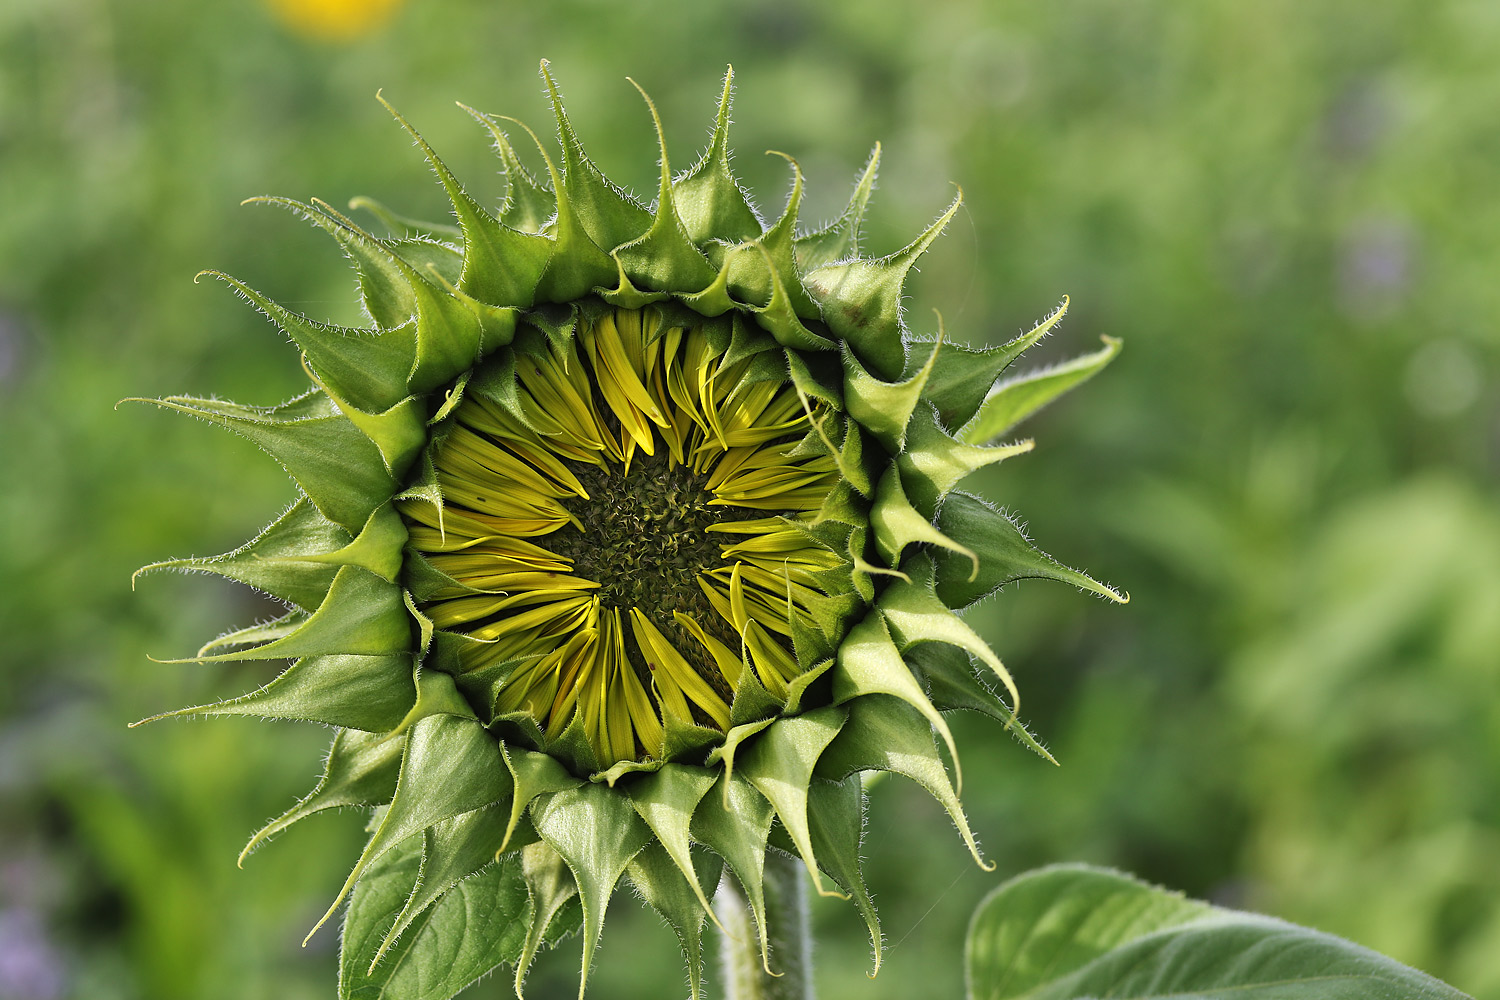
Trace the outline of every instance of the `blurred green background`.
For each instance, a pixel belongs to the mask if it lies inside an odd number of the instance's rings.
[[[353,318],[353,280],[332,244],[282,214],[237,206],[246,195],[371,196],[416,215],[443,212],[442,192],[373,95],[383,90],[483,198],[503,191],[484,137],[453,100],[549,126],[535,65],[550,57],[594,158],[618,181],[650,197],[657,153],[629,73],[656,98],[677,166],[689,165],[705,137],[725,63],[736,66],[738,168],[767,211],[778,212],[788,184],[781,149],[808,173],[807,219],[834,215],[874,139],[886,146],[868,246],[895,250],[963,188],[967,205],[914,281],[910,319],[925,331],[937,306],[957,340],[1007,339],[1071,295],[1065,329],[1037,351],[1042,362],[1090,349],[1101,332],[1125,338],[1127,351],[1106,375],[1030,423],[1040,449],[971,483],[1026,517],[1042,547],[1132,592],[1122,609],[1040,582],[1014,588],[971,613],[1022,683],[1027,716],[1064,765],[1053,769],[989,726],[960,719],[971,818],[999,871],[976,870],[937,806],[899,779],[877,789],[864,847],[890,950],[872,982],[863,928],[850,906],[815,900],[823,997],[960,996],[962,931],[978,897],[1018,869],[1064,858],[1114,864],[1189,893],[1311,924],[1395,955],[1479,996],[1500,995],[1500,398],[1500,129],[1500,7],[1489,0],[1202,0],[743,2],[417,0],[379,15],[388,4],[301,4],[0,0],[0,965],[4,1000],[294,1000],[332,996],[336,933],[297,946],[355,856],[362,822],[353,814],[312,820],[236,870],[233,857],[249,833],[313,783],[325,735],[312,727],[225,720],[124,729],[131,719],[259,685],[263,670],[152,665],[270,610],[251,593],[205,578],[153,577],[129,587],[138,564],[237,545],[291,497],[290,484],[246,442],[117,399],[185,391],[271,404],[304,384],[292,351],[262,319],[194,272],[219,267],[316,316]],[[685,995],[673,939],[648,911],[624,896],[614,906],[589,995],[600,999]],[[577,958],[571,945],[539,965],[533,997],[572,996]],[[503,975],[464,996],[508,996]]]

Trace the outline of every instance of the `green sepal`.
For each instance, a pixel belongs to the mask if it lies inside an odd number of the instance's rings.
[[[397,996],[405,1000],[447,1000],[501,964],[514,963],[520,955],[532,911],[519,864],[512,860],[491,866],[456,885],[429,907],[372,969],[370,961],[394,912],[399,910],[417,876],[422,839],[414,837],[373,865],[354,893],[344,925],[339,982],[339,1000],[380,1000]]]
[[[376,445],[388,472],[397,480],[402,479],[426,443],[426,402],[420,397],[410,396],[381,413],[368,412],[348,402],[319,378],[314,380],[324,390],[354,426]]]
[[[768,151],[768,155],[782,156],[792,169],[792,184],[781,218],[751,243],[762,250],[763,262],[741,252],[730,252],[724,259],[730,292],[740,302],[767,308],[776,300],[778,284],[782,287],[786,300],[785,309],[801,327],[800,319],[815,320],[820,318],[819,309],[800,282],[794,246],[795,234],[803,193],[803,175],[795,159],[777,151]],[[817,338],[827,346],[832,346],[825,338]]]
[[[764,870],[766,848],[774,812],[773,805],[744,778],[725,771],[718,778],[719,789],[705,796],[693,816],[691,830],[694,840],[709,848],[722,858],[739,883],[756,922],[764,968],[770,973],[765,917]]]
[[[405,522],[390,504],[383,504],[374,511],[364,526],[351,542],[332,552],[314,552],[303,557],[308,561],[333,566],[355,566],[365,569],[387,581],[396,582],[402,571],[403,557],[402,553],[409,536]]]
[[[618,277],[618,266],[590,237],[577,215],[571,197],[553,160],[536,134],[525,123],[515,122],[532,138],[545,164],[555,197],[555,213],[551,226],[552,254],[536,289],[536,301],[543,303],[570,303],[582,298],[598,287],[606,287]]]
[[[420,237],[384,240],[380,242],[393,255],[409,266],[415,273],[423,275],[432,274],[437,276],[442,283],[452,285],[460,280],[463,266],[463,254],[461,250],[448,243]]]
[[[1012,710],[979,675],[976,665],[970,655],[961,648],[934,643],[911,646],[904,654],[913,671],[921,678],[932,702],[942,712],[966,710],[979,712],[1003,724],[1020,743],[1050,762],[1057,763],[1054,757],[1020,721]]]
[[[542,753],[546,739],[541,727],[530,713],[520,710],[495,715],[492,710],[488,725],[492,732],[504,745],[520,748],[532,752]]]
[[[456,285],[464,292],[485,303],[506,306],[528,307],[533,303],[535,289],[550,256],[551,244],[545,237],[516,231],[493,217],[464,190],[457,179],[421,136],[390,104],[379,98],[422,151],[447,194],[461,229],[463,252],[462,271]]]
[[[507,182],[507,191],[498,215],[499,220],[508,227],[523,233],[534,234],[540,233],[555,213],[556,202],[551,192],[536,180],[521,163],[508,137],[490,116],[460,103],[460,107],[471,115],[491,133],[496,151],[502,162],[502,170]]]
[[[514,989],[518,1000],[523,997],[523,985],[531,964],[540,947],[549,941],[549,931],[567,923],[566,914],[582,911],[577,903],[578,893],[577,886],[561,856],[543,841],[522,848],[519,853],[522,873],[532,904],[532,916],[527,926],[523,949],[515,965]]]
[[[373,973],[376,965],[414,921],[455,886],[499,860],[500,847],[504,839],[507,803],[499,803],[442,821],[424,831],[420,873],[401,911],[371,958],[369,972]],[[518,865],[518,858],[508,858],[506,862]]]
[[[850,776],[839,783],[813,777],[808,789],[808,818],[811,844],[817,853],[819,867],[851,898],[867,925],[873,952],[873,968],[868,974],[872,979],[878,973],[882,959],[882,936],[878,916],[861,871],[859,852],[865,826],[866,804],[861,779],[857,776]]]
[[[923,553],[904,564],[910,580],[893,582],[881,596],[879,607],[884,619],[890,626],[898,649],[903,653],[912,646],[924,642],[940,642],[963,649],[989,666],[1011,697],[1013,710],[1019,710],[1019,694],[1011,674],[988,644],[938,598],[933,589],[933,571],[930,559]]]
[[[942,738],[953,762],[956,786],[962,790],[962,773],[955,741],[942,715],[933,705],[907,666],[887,626],[884,613],[887,599],[883,593],[877,612],[873,611],[851,630],[838,652],[833,673],[833,697],[835,705],[842,705],[866,696],[883,695],[895,697],[919,712]],[[887,593],[906,583],[896,580],[887,589]]]
[[[934,514],[939,501],[962,480],[977,469],[1032,450],[1034,443],[1029,439],[1002,446],[984,446],[957,440],[940,426],[935,410],[929,406],[919,406],[909,426],[906,448],[898,457],[905,493],[919,512],[928,517]]]
[[[594,783],[601,783],[613,789],[621,779],[631,775],[656,772],[666,765],[664,760],[646,759],[644,760],[619,760],[608,768],[590,775],[589,780]]]
[[[1103,349],[1058,365],[1027,373],[1000,385],[986,398],[974,417],[958,431],[958,439],[974,443],[987,442],[1001,435],[1064,393],[1093,377],[1118,355],[1123,341],[1105,335]]]
[[[657,109],[646,92],[636,85],[650,110],[659,144],[661,174],[655,214],[648,229],[641,235],[615,249],[612,254],[631,283],[657,292],[701,289],[714,281],[715,269],[693,243],[676,211],[666,143]]]
[[[858,255],[860,244],[860,227],[877,175],[882,146],[877,142],[871,152],[866,164],[857,180],[848,205],[840,217],[822,229],[797,238],[794,244],[799,269],[805,271]]]
[[[487,356],[482,363],[471,372],[465,391],[471,397],[478,397],[497,405],[518,419],[523,419],[516,372],[517,356],[520,352],[519,348],[532,333],[531,323],[519,324],[516,338],[510,346],[498,350]]]
[[[899,566],[902,555],[908,545],[922,543],[934,545],[968,559],[968,578],[977,578],[981,563],[975,552],[935,526],[915,509],[906,497],[899,468],[893,465],[887,468],[878,485],[870,513],[870,519],[877,550],[888,566]],[[963,560],[949,555],[950,563],[955,565]]]
[[[462,239],[461,229],[456,225],[412,218],[393,211],[381,202],[367,196],[357,196],[351,198],[347,206],[350,211],[365,211],[376,217],[389,231],[393,238],[406,238],[421,237],[453,247],[460,246]]]
[[[844,380],[844,401],[850,416],[863,428],[876,437],[891,455],[899,454],[905,442],[908,425],[921,397],[938,355],[939,343],[934,348],[923,367],[901,382],[885,382],[870,374],[854,354],[846,349],[843,366]]]
[[[390,801],[396,789],[405,740],[399,736],[342,729],[335,734],[326,759],[324,773],[312,792],[254,834],[239,854],[237,864],[242,867],[246,858],[262,843],[304,818],[329,809],[383,804]]]
[[[427,445],[415,464],[417,472],[409,479],[407,486],[391,499],[398,501],[410,501],[430,504],[435,510],[441,531],[443,522],[444,504],[441,487],[437,473],[435,457],[446,439],[448,429],[440,427],[429,434]]]
[[[945,427],[956,428],[969,421],[992,390],[1001,373],[1024,352],[1048,334],[1067,312],[1069,301],[1066,296],[1050,315],[1027,332],[1000,346],[977,349],[944,342],[937,346],[937,356],[925,395],[937,408]]]
[[[786,370],[796,390],[806,399],[819,401],[827,405],[828,409],[836,413],[843,410],[844,403],[837,360],[828,355],[803,353],[789,348],[783,348]],[[812,421],[812,405],[804,402],[804,410]],[[830,445],[830,451],[837,450]]]
[[[905,279],[914,264],[943,230],[956,212],[962,200],[961,192],[946,211],[907,247],[887,257],[876,259],[858,258],[847,262],[824,265],[805,274],[804,284],[822,309],[823,319],[836,336],[850,344],[855,354],[881,378],[893,381],[900,377],[905,366],[905,352],[902,336],[901,301]]]
[[[811,704],[826,703],[832,689],[827,679],[834,664],[832,649],[830,654],[807,669],[787,683],[788,697],[784,712],[787,716],[801,714]]]
[[[742,673],[730,705],[730,727],[739,727],[773,718],[782,712],[783,702],[768,692],[753,670],[748,667]],[[748,657],[747,652],[741,648],[741,657]]]
[[[798,313],[796,304],[798,296],[793,289],[804,298],[806,293],[793,272],[789,284],[777,269],[774,258],[767,247],[757,242],[753,247],[762,257],[766,273],[769,277],[770,297],[764,306],[749,306],[760,325],[769,331],[778,343],[789,349],[807,352],[830,351],[836,348],[835,342],[808,328]],[[733,260],[741,259],[743,255],[735,254]]]
[[[579,994],[582,998],[608,903],[619,880],[630,860],[653,838],[649,828],[624,797],[603,786],[587,783],[537,800],[530,809],[531,821],[544,841],[563,858],[574,877],[583,907],[583,949]]]
[[[325,393],[315,390],[273,407],[252,407],[221,400],[175,396],[141,401],[196,416],[223,427],[250,440],[279,463],[325,516],[354,533],[361,530],[372,512],[394,492],[395,484],[376,446],[339,411]]]
[[[1002,511],[993,508],[979,498],[955,491],[947,497],[938,516],[938,526],[950,536],[972,542],[977,560],[977,574],[969,562],[944,552],[933,552],[936,594],[948,606],[955,609],[966,608],[1011,582],[1023,579],[1048,579],[1070,584],[1080,589],[1120,603],[1128,603],[1128,597],[1081,572],[1067,567],[1034,547],[1020,525]]]
[[[138,725],[168,718],[192,716],[254,716],[267,719],[304,721],[382,734],[396,728],[416,701],[411,656],[405,652],[375,656],[342,654],[307,657],[298,660],[264,687],[232,699],[159,714],[132,725]]]
[[[445,592],[450,596],[457,594],[481,594],[480,590],[461,583],[432,565],[426,553],[408,545],[404,552],[404,560],[401,573],[401,583],[419,605],[433,600],[438,593]],[[449,635],[478,643],[484,640],[472,639],[464,633],[448,632],[440,634]],[[448,672],[457,672],[456,668]]]
[[[310,616],[307,612],[297,609],[276,619],[231,631],[205,643],[198,651],[194,659],[158,662],[194,662],[199,658],[206,656],[212,650],[245,645],[255,645],[281,639],[291,635],[306,623]]]
[[[323,230],[335,239],[354,263],[359,275],[363,306],[367,314],[379,330],[388,330],[406,325],[416,317],[416,298],[407,278],[412,268],[396,259],[381,242],[316,198],[311,205],[280,196],[248,198],[243,204],[263,204],[283,208]]]
[[[393,253],[391,248],[325,203],[313,198],[313,203],[332,223],[342,238],[360,247],[369,256],[385,256],[408,290],[416,323],[416,352],[408,383],[412,392],[426,392],[445,384],[474,366],[492,334],[488,335],[479,310],[443,287],[440,268],[427,268],[425,274]],[[438,279],[435,285],[428,275]],[[502,333],[500,341],[509,339]]]
[[[425,274],[393,252],[392,245],[383,242],[319,199],[312,199],[316,212],[310,219],[333,234],[358,260],[365,289],[380,283],[405,292],[398,305],[391,306],[390,322],[375,314],[377,325],[383,328],[416,319],[416,348],[407,386],[414,392],[428,392],[474,366],[489,338],[479,311],[441,287],[441,269],[428,267]],[[301,209],[296,203],[283,199],[268,199]],[[366,282],[366,262],[376,269]],[[427,275],[437,278],[440,284],[434,284]]]
[[[810,623],[805,615],[793,612],[789,620],[794,655],[799,666],[816,663],[832,656],[835,650],[834,642],[816,617]],[[817,605],[826,607],[830,602],[826,600],[814,600],[814,616],[818,614]],[[789,708],[786,714],[797,714],[798,710]]]
[[[741,377],[746,382],[765,380],[784,382],[786,377],[785,363],[782,359],[786,352],[776,342],[749,314],[736,310],[719,317],[695,319],[690,316],[682,317],[690,322],[678,324],[685,327],[697,325],[715,351],[721,352],[713,374],[716,379],[722,377],[725,371],[747,359],[753,359],[753,363],[746,368]]]
[[[416,702],[398,728],[403,731],[428,716],[441,715],[453,716],[462,719],[475,720],[477,716],[459,690],[453,677],[443,671],[426,668],[425,663],[416,676],[417,694]]]
[[[661,843],[653,841],[637,854],[627,868],[627,878],[643,899],[667,921],[678,939],[688,972],[691,1000],[702,1000],[702,927],[706,913],[712,917],[712,910],[705,911],[699,901],[717,885],[722,871],[722,861],[704,851],[696,852],[704,870],[700,879],[686,877]]]
[[[564,176],[558,200],[569,202],[579,222],[597,247],[605,251],[612,250],[636,239],[651,226],[651,214],[607,179],[587,155],[566,113],[547,61],[543,60],[540,68],[553,108],[560,143],[563,153]]]
[[[592,775],[603,770],[602,764],[585,728],[582,713],[576,713],[555,740],[544,738],[542,749],[547,754],[559,760],[575,774]]]
[[[501,849],[506,849],[519,828],[526,811],[537,798],[577,787],[583,783],[571,774],[557,761],[547,755],[500,743],[500,748],[504,763],[513,780],[510,813],[506,823]]]
[[[162,570],[179,570],[214,574],[244,583],[309,611],[316,609],[326,596],[338,568],[334,565],[309,559],[309,554],[337,552],[349,544],[350,536],[346,530],[324,518],[304,496],[245,545],[226,553],[210,557],[188,557],[157,562],[138,569],[132,578]]]
[[[701,764],[712,750],[724,741],[724,732],[679,719],[674,713],[664,713],[663,722],[664,733],[663,758],[668,761],[689,764]]]
[[[690,238],[699,246],[713,241],[743,242],[755,239],[764,231],[760,219],[733,175],[729,162],[728,134],[732,96],[733,71],[731,67],[726,72],[710,146],[696,165],[673,183],[673,194],[679,215]]]
[[[293,619],[295,628],[242,630],[206,646],[195,656],[162,661],[168,663],[279,659],[342,653],[372,655],[407,651],[411,642],[410,624],[400,588],[359,567],[345,566],[337,573],[327,595],[318,610],[304,620]],[[276,636],[263,644],[222,654],[205,655],[206,649],[252,641],[261,635]]]
[[[499,746],[476,720],[437,712],[418,719],[409,727],[397,785],[390,805],[329,910],[308,934],[308,939],[333,915],[370,863],[401,842],[442,821],[501,800],[511,793],[510,775],[502,763]]]
[[[221,272],[211,270],[203,272],[230,285],[237,294],[252,304],[292,339],[320,380],[345,399],[368,411],[380,412],[396,404],[408,395],[407,382],[416,353],[416,323],[409,321],[385,329],[363,330],[324,323],[290,311],[237,279]]]
[[[875,591],[873,577],[881,575],[896,575],[899,571],[871,563],[865,557],[869,532],[866,526],[859,526],[851,529],[848,534],[846,549],[850,564],[850,580],[862,602],[867,605],[874,601]]]
[[[849,721],[818,761],[817,775],[837,782],[862,771],[881,771],[901,774],[918,783],[945,809],[977,864],[986,871],[994,871],[994,865],[983,860],[960,801],[939,754],[929,726],[919,711],[900,699],[887,695],[868,695],[848,702]]]
[[[436,629],[434,624],[423,608],[419,607],[410,593],[402,589],[403,604],[408,612],[412,621],[416,626],[416,655],[419,662],[424,662],[429,654]]]
[[[808,826],[808,786],[818,758],[839,731],[848,713],[840,706],[830,706],[797,716],[780,719],[749,746],[739,761],[739,771],[773,806],[781,823],[793,840],[819,895],[839,895],[824,888]]]
[[[694,811],[716,781],[716,774],[709,769],[677,764],[668,764],[651,774],[643,775],[628,786],[626,792],[632,804],[696,894],[704,912],[711,913],[711,905],[701,889],[693,864],[690,847],[690,826]]]
[[[725,775],[733,777],[739,750],[751,737],[763,731],[775,721],[775,716],[755,721],[734,725],[724,734],[723,742],[713,748],[708,755],[707,764],[712,766],[722,763]],[[742,675],[741,687],[754,680],[753,670]],[[723,791],[727,794],[728,786]]]

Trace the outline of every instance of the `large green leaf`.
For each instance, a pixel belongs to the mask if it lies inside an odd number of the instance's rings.
[[[1079,865],[1063,865],[1025,873],[995,890],[980,904],[969,929],[966,962],[970,1000],[1081,1000],[1104,997],[1156,1000],[1460,1000],[1466,995],[1424,974],[1343,939],[1267,917],[1218,908],[1142,882],[1122,873]]]
[[[372,970],[369,965],[396,914],[403,908],[417,878],[423,838],[414,837],[375,863],[354,892],[344,927],[339,986],[339,1000],[446,1000],[498,965],[515,963],[521,952],[531,914],[531,904],[518,862],[513,856],[458,884],[418,917]]]

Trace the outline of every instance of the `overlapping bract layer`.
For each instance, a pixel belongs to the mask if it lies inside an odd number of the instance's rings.
[[[1016,578],[1051,577],[1115,599],[1116,593],[1036,551],[1006,515],[954,488],[970,471],[1029,449],[1029,442],[992,445],[1019,421],[1108,363],[1118,344],[1054,369],[1006,379],[1010,363],[1051,329],[1063,311],[1002,347],[974,350],[909,335],[900,311],[903,279],[958,205],[901,252],[880,259],[860,256],[859,227],[876,171],[873,155],[844,214],[830,226],[799,236],[800,172],[781,217],[764,225],[728,170],[728,78],[710,149],[690,171],[673,178],[663,143],[656,205],[647,209],[609,183],[585,155],[544,65],[563,151],[560,169],[541,146],[548,184],[525,172],[497,119],[473,113],[492,133],[511,184],[504,207],[492,216],[417,137],[452,202],[457,226],[410,223],[366,202],[394,234],[377,238],[326,204],[276,200],[333,236],[358,268],[369,328],[341,329],[293,313],[227,277],[298,345],[315,388],[289,403],[267,408],[177,397],[156,401],[248,436],[284,466],[304,496],[248,545],[222,556],[159,565],[228,575],[288,602],[287,616],[210,642],[193,660],[295,659],[272,684],[236,700],[171,714],[249,714],[316,721],[339,728],[319,787],[255,837],[247,849],[319,810],[378,806],[370,840],[329,914],[353,891],[345,929],[341,994],[446,997],[501,962],[516,966],[518,989],[536,949],[581,925],[584,981],[611,893],[627,877],[679,934],[696,994],[706,897],[727,867],[763,928],[762,866],[768,844],[801,856],[819,891],[848,893],[868,922],[879,965],[880,933],[858,863],[865,771],[902,772],[933,793],[979,859],[957,796],[958,760],[942,713],[961,708],[988,713],[1040,751],[1014,718],[1015,688],[998,658],[954,613]],[[468,541],[494,550],[493,576],[521,572],[535,545],[569,521],[560,496],[508,494],[487,515],[478,496],[457,496],[451,466],[478,447],[465,434],[557,454],[598,430],[614,435],[605,464],[658,441],[691,466],[699,422],[650,413],[669,399],[704,419],[731,411],[709,385],[778,399],[794,435],[766,455],[811,475],[778,504],[828,558],[777,646],[796,668],[761,674],[743,627],[739,682],[681,713],[658,708],[671,695],[641,686],[661,725],[628,747],[583,713],[539,708],[566,687],[533,683],[546,650],[460,629],[460,601],[492,606],[526,590],[518,579],[479,582],[485,567],[453,559]],[[624,379],[601,377],[600,329],[626,321],[651,325],[641,350],[676,350],[693,361],[663,372],[662,393],[630,400]],[[592,374],[587,397],[609,420],[571,421],[527,403],[564,378]],[[466,526],[479,515],[509,520],[509,528]],[[949,746],[952,780],[933,733]],[[1007,705],[981,671],[1010,692]]]

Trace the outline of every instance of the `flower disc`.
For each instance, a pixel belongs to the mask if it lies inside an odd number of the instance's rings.
[[[412,500],[398,505],[410,524],[411,547],[452,584],[435,589],[420,608],[436,626],[482,641],[465,647],[458,658],[465,673],[505,665],[493,712],[529,714],[553,741],[577,718],[599,765],[664,755],[663,716],[724,732],[730,728],[730,708],[746,668],[772,696],[785,701],[788,683],[802,673],[792,643],[793,620],[810,622],[821,598],[819,576],[848,562],[812,537],[808,523],[838,481],[836,464],[825,452],[796,453],[811,424],[793,386],[781,379],[751,380],[749,359],[728,363],[701,327],[667,326],[657,310],[611,310],[581,322],[575,337],[548,344],[533,330],[533,350],[517,353],[513,402],[509,407],[472,392],[458,408],[434,461],[444,506]]]

